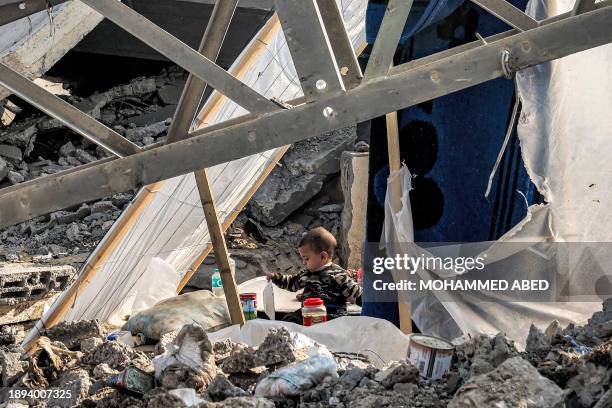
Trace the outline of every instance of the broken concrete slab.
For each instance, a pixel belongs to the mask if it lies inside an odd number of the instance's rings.
[[[507,360],[494,370],[488,373],[472,377],[457,392],[449,404],[448,408],[478,408],[487,406],[537,408],[560,408],[565,407],[562,390],[552,381],[540,375],[532,365],[521,357],[514,357]]]
[[[328,176],[340,172],[340,154],[351,147],[355,138],[355,127],[350,127],[326,134],[297,143],[289,150],[281,160],[279,166],[275,168],[249,202],[248,210],[256,220],[268,226],[275,226],[285,220],[295,211],[320,192]]]
[[[59,266],[44,265],[20,264],[8,264],[0,267],[0,306],[20,304],[25,301],[35,300],[47,298],[64,290],[77,274],[75,268],[69,265]]]

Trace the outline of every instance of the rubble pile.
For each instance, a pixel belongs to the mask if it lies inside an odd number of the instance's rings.
[[[492,406],[542,408],[560,407],[577,408],[608,407],[612,391],[612,332],[608,329],[612,318],[612,300],[607,300],[602,311],[594,314],[585,326],[571,325],[563,329],[554,321],[544,332],[533,326],[528,336],[526,350],[521,352],[504,335],[471,337],[457,346],[451,369],[441,380],[435,381],[422,377],[418,368],[405,361],[393,361],[378,369],[364,354],[333,353],[300,334],[291,333],[284,327],[272,329],[257,348],[225,339],[212,343],[202,328],[194,324],[186,325],[179,331],[163,336],[157,347],[132,348],[118,341],[109,341],[98,321],[64,323],[43,332],[36,351],[29,356],[14,345],[0,347],[0,363],[3,387],[34,389],[38,388],[71,390],[71,398],[53,399],[46,406],[116,407],[121,406],[146,407],[170,406],[231,407],[436,407],[469,408]],[[8,399],[5,390],[0,401]]]
[[[0,261],[42,261],[91,251],[109,229],[132,198],[134,192],[116,194],[101,200],[60,211],[0,231]],[[87,97],[59,95],[66,101],[89,114],[139,146],[146,146],[158,142],[163,142],[186,77],[184,71],[173,67],[154,77],[139,77],[126,84]],[[68,129],[58,121],[36,111],[26,117],[19,117],[9,126],[0,130],[0,188],[17,184],[46,175],[55,173],[111,156],[106,151]]]

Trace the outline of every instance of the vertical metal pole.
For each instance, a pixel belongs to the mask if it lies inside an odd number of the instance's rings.
[[[222,226],[219,219],[206,168],[194,173],[216,260],[219,267],[224,291],[232,323],[244,325],[244,319],[237,289],[235,278],[231,270],[228,253]],[[167,143],[172,143],[183,139],[187,136],[196,113],[200,100],[206,89],[207,84],[199,78],[190,73],[184,88],[168,134]],[[214,62],[217,58],[237,5],[238,0],[217,0],[199,48],[199,52]]]

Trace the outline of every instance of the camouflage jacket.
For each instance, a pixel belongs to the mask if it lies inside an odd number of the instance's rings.
[[[295,275],[287,275],[279,273],[275,273],[272,278],[272,282],[281,288],[294,292],[303,288],[303,299],[318,297],[324,300],[325,305],[345,309],[347,300],[350,299],[361,305],[362,289],[354,279],[352,279],[344,269],[333,263],[320,271],[310,272],[304,270]]]

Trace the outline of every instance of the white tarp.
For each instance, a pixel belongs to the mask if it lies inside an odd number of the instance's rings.
[[[555,265],[560,292],[574,295],[568,302],[525,302],[507,301],[503,297],[483,292],[467,295],[459,295],[449,292],[412,297],[410,301],[415,321],[423,331],[449,338],[468,333],[494,334],[500,330],[519,342],[525,340],[531,322],[543,327],[555,318],[563,324],[572,321],[582,322],[601,307],[601,301],[595,294],[607,288],[597,286],[609,283],[612,252],[609,247],[612,240],[612,162],[609,158],[612,147],[612,76],[612,45],[605,45],[518,72],[516,80],[522,105],[518,128],[524,162],[530,177],[545,198],[547,204],[531,206],[525,219],[495,243],[460,244],[446,247],[444,253],[487,255],[487,268],[513,258],[513,266],[535,278],[545,276],[551,261]],[[385,238],[388,255],[396,253],[414,253],[411,212],[409,205],[397,210],[388,194],[386,203]],[[528,6],[527,13],[539,20],[572,10],[574,0],[534,0]],[[389,184],[399,177],[405,200],[410,186],[410,173],[405,168],[389,177]],[[448,270],[422,270],[417,271],[421,280],[447,276]],[[515,270],[501,269],[506,280]]]
[[[63,319],[72,320],[97,318],[102,320],[123,315],[130,312],[131,299],[139,298],[138,288],[156,284],[157,280],[150,267],[152,258],[158,258],[174,269],[180,278],[186,274],[210,242],[193,174],[166,180],[155,193],[153,198],[95,275],[85,290],[80,293]],[[274,97],[286,101],[299,97],[302,93],[282,29],[278,31],[241,80],[270,99]],[[227,220],[235,211],[248,192],[279,153],[279,148],[212,167],[208,171],[221,223]],[[341,7],[348,33],[355,49],[365,42],[365,0],[343,0],[337,2]],[[231,101],[225,100],[212,120],[207,121],[207,125],[212,125],[247,113]],[[247,54],[251,47],[262,46],[255,38],[240,56],[230,70],[234,69]],[[89,258],[94,260],[107,238]],[[138,195],[148,193],[143,188]],[[122,223],[120,218],[114,225]]]
[[[386,320],[362,316],[345,316],[326,322],[307,327],[292,323],[259,319],[247,321],[243,327],[236,325],[208,334],[211,341],[216,341],[226,338],[230,338],[236,342],[242,342],[251,346],[259,346],[263,341],[271,328],[284,326],[292,332],[304,334],[319,343],[325,346],[332,352],[349,353],[354,353],[367,356],[374,365],[380,368],[390,361],[402,360],[406,358],[410,340],[410,336],[403,333],[391,323]]]

